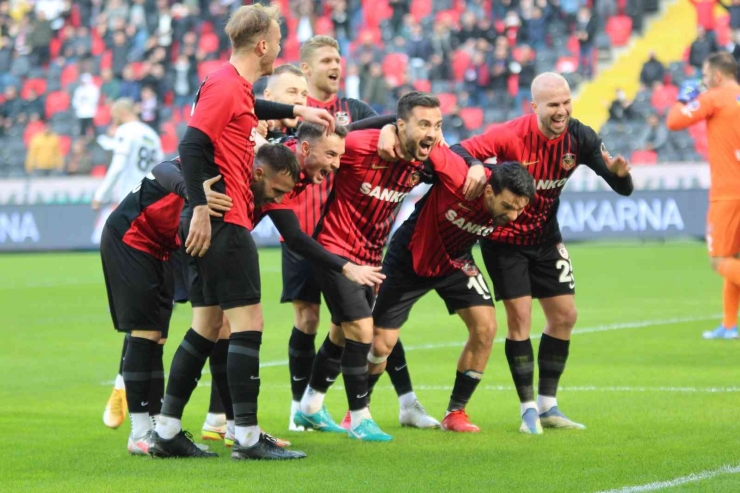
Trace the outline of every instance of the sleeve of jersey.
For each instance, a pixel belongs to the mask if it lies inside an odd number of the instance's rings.
[[[354,102],[357,106],[357,120],[362,120],[376,116],[378,116],[376,112],[366,103],[363,101],[358,100]]]
[[[345,154],[341,161],[343,166],[348,165],[352,166],[362,161],[364,156],[375,154],[377,151],[378,133],[371,131],[356,131],[348,134],[345,140]]]
[[[395,123],[397,120],[396,114],[391,115],[373,116],[365,118],[361,120],[354,121],[348,125],[348,129],[350,132],[369,129],[381,129],[386,125]]]
[[[440,182],[447,186],[451,190],[461,192],[468,172],[468,167],[463,158],[458,155],[448,148],[436,146],[430,154],[429,161],[434,171]]]
[[[347,261],[327,251],[311,237],[301,230],[298,219],[292,210],[278,210],[272,209],[267,213],[282,236],[286,244],[290,249],[299,254],[323,267],[340,273]]]
[[[709,93],[703,93],[697,99],[686,104],[678,102],[671,107],[666,118],[666,125],[669,130],[676,131],[684,129],[705,119],[712,115],[714,108],[712,97]]]
[[[188,124],[188,126],[199,130],[208,136],[212,142],[218,141],[224,129],[233,118],[234,114],[233,92],[228,84],[213,82],[207,83],[203,87],[199,97],[195,106],[194,112]]]
[[[269,120],[290,119],[294,117],[294,109],[293,105],[282,104],[262,99],[257,99],[255,103],[255,109],[254,107],[255,114],[259,120]]]
[[[202,185],[206,178],[204,174],[204,165],[209,159],[207,155],[211,156],[211,161],[214,154],[214,149],[212,141],[208,135],[196,128],[189,126],[178,148],[181,160],[182,174],[184,178],[185,184],[190,205],[194,207],[206,205],[207,201]]]
[[[115,153],[108,169],[102,183],[96,191],[93,200],[97,202],[103,202],[109,199],[110,191],[118,180],[120,176],[126,168],[126,154],[119,153]]]
[[[169,192],[174,193],[183,198],[187,199],[185,184],[184,180],[180,171],[172,161],[165,161],[155,166],[151,172],[157,182]]]
[[[518,138],[510,129],[502,125],[495,125],[482,134],[463,141],[460,145],[472,158],[484,162],[493,157],[497,158],[497,162],[512,161],[517,161],[519,157],[516,152],[516,145]]]
[[[609,169],[602,155],[602,151],[607,151],[597,134],[591,128],[586,129],[585,143],[585,147],[588,151],[585,164],[593,170],[598,175],[607,182],[612,189],[620,195],[627,196],[631,195],[634,189],[632,178],[629,174],[625,177],[619,177]]]

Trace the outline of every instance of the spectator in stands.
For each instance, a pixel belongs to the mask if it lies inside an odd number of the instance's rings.
[[[697,39],[691,44],[689,56],[689,64],[698,71],[701,71],[704,60],[713,53],[720,51],[714,38],[708,36],[704,27],[698,25],[697,30]]]
[[[117,31],[113,36],[113,46],[111,47],[112,57],[112,67],[114,74],[117,78],[121,77],[129,59],[129,55],[130,45],[128,39],[123,31]]]
[[[399,33],[405,15],[409,13],[410,9],[410,0],[390,0],[389,4],[392,9],[392,13],[390,21],[392,31],[395,36]]]
[[[13,56],[12,45],[9,38],[3,35],[0,39],[0,83],[2,84],[3,88],[9,84],[8,80],[13,78],[10,73],[9,74]]]
[[[486,40],[489,44],[493,44],[498,36],[498,33],[489,16],[484,16],[480,17],[477,17],[477,23],[478,37]]]
[[[638,35],[642,34],[643,28],[643,21],[645,14],[645,8],[644,4],[645,0],[627,0],[625,14],[631,18],[632,22],[632,31]]]
[[[107,16],[110,29],[116,29],[117,23],[121,22],[125,23],[128,18],[129,12],[128,3],[122,0],[108,0],[105,12]]]
[[[43,98],[40,97],[36,90],[32,88],[28,93],[27,99],[23,101],[23,113],[30,116],[32,114],[43,115],[45,111]]]
[[[63,25],[64,19],[69,13],[72,3],[62,0],[36,0],[34,7],[35,15],[43,14],[45,19],[49,21],[53,30],[59,30]],[[82,4],[86,2],[78,2]]]
[[[730,52],[738,63],[740,63],[740,29],[733,31],[733,40],[727,48],[727,51]]]
[[[72,175],[89,175],[92,169],[93,165],[92,159],[90,151],[87,147],[84,139],[80,138],[72,142],[69,154],[66,156],[64,168],[65,174]]]
[[[528,45],[524,45],[520,48],[521,52],[521,60],[512,64],[512,72],[518,75],[518,91],[515,100],[515,108],[518,112],[523,110],[523,105],[530,102],[532,98],[531,91],[531,85],[537,73],[535,55],[534,51]]]
[[[85,73],[80,76],[81,85],[76,88],[73,94],[72,101],[72,106],[80,126],[80,135],[87,136],[88,130],[92,129],[94,134],[93,120],[96,114],[98,104],[100,97],[100,91],[94,82],[92,77],[89,73]]]
[[[154,88],[148,85],[144,85],[141,89],[139,111],[141,121],[152,127],[155,131],[159,131],[160,115],[159,104],[156,93]]]
[[[346,0],[334,0],[332,4],[333,5],[330,17],[334,28],[334,37],[338,42],[340,46],[340,53],[344,56],[348,56],[349,43],[353,36],[350,17],[347,11],[347,4]]]
[[[559,3],[561,12],[565,17],[566,22],[570,29],[576,25],[578,11],[582,4],[582,0],[560,0]]]
[[[120,92],[119,96],[132,99],[137,102],[140,96],[141,86],[137,79],[136,81],[134,70],[131,65],[126,65],[123,71],[123,78],[120,85]]]
[[[409,58],[409,62],[408,67],[412,81],[423,79],[427,79],[426,63],[431,57],[433,50],[430,42],[425,37],[421,25],[417,24],[412,28],[410,39],[406,45],[406,53]]]
[[[664,80],[665,72],[665,68],[661,62],[657,60],[655,52],[651,50],[648,61],[644,64],[640,74],[640,81],[644,87],[650,88],[657,82]]]
[[[345,77],[344,78],[345,82],[345,97],[353,99],[361,99],[361,90],[360,92],[361,81],[357,65],[351,63],[347,65]]]
[[[664,149],[668,141],[668,130],[657,114],[653,113],[647,117],[647,125],[642,134],[638,136],[637,141],[639,149],[645,151],[653,151],[657,153]]]
[[[298,21],[295,34],[299,42],[302,43],[314,36],[314,27],[315,19],[314,6],[312,0],[296,0],[293,12],[295,12]]]
[[[496,0],[492,2],[492,10],[493,18],[500,21],[503,21],[507,14],[507,12],[515,8],[516,7],[515,3],[511,0]],[[577,2],[581,0],[579,0],[571,0]]]
[[[730,16],[730,25],[731,29],[736,30],[740,29],[740,0],[719,0],[719,2],[728,12]]]
[[[622,122],[634,119],[635,116],[632,107],[633,101],[628,100],[624,91],[620,87],[616,92],[616,97],[612,102],[609,108],[609,121],[618,122]]]
[[[512,75],[510,54],[507,46],[498,44],[494,49],[493,57],[488,64],[490,67],[490,82],[489,89],[493,91],[493,101],[488,98],[487,104],[493,104],[497,107],[502,108],[511,108],[511,101],[508,90],[508,85],[509,77]]]
[[[388,100],[389,87],[387,82],[383,73],[382,65],[378,62],[373,62],[369,68],[368,76],[361,82],[362,99],[366,101],[377,113],[382,113]]]
[[[430,39],[430,44],[434,53],[440,57],[446,62],[448,62],[453,49],[453,44],[451,35],[449,30],[445,24],[436,20],[433,25],[432,32]]]
[[[50,57],[50,51],[49,46],[54,35],[50,21],[46,19],[44,10],[40,10],[36,15],[29,41],[31,47],[34,65],[38,66],[48,64]]]
[[[14,86],[7,86],[4,93],[5,100],[0,107],[0,113],[5,122],[10,124],[14,123],[19,114],[23,112],[23,101],[18,96],[18,89]]]
[[[368,31],[364,31],[359,37],[360,45],[355,49],[354,58],[360,60],[366,59],[366,54],[369,55],[370,60],[375,61],[381,61],[381,54],[373,38],[373,34]]]
[[[595,12],[598,18],[602,19],[602,22],[605,23],[606,19],[613,16],[617,14],[618,9],[617,0],[598,0],[594,6]]]
[[[485,54],[480,51],[476,51],[471,58],[469,64],[464,73],[465,86],[469,94],[473,104],[479,106],[485,106],[487,102],[486,90],[490,87],[491,75],[491,70],[485,58]]]
[[[108,68],[101,71],[101,77],[102,81],[101,90],[101,94],[105,103],[110,104],[120,97],[121,84],[119,80],[113,77],[113,73],[112,69]]]
[[[593,47],[597,28],[596,21],[593,17],[590,9],[586,7],[581,7],[578,12],[577,23],[575,35],[579,41],[580,51],[579,63],[582,72],[585,77],[590,79],[593,75]]]
[[[35,135],[30,142],[25,165],[26,171],[29,175],[42,176],[48,176],[61,173],[63,165],[62,153],[60,151],[60,139],[51,129],[48,125],[45,125],[42,131]]]
[[[693,4],[696,9],[697,19],[698,25],[702,27],[706,31],[713,31],[715,27],[715,17],[714,10],[717,0],[688,0]]]
[[[427,65],[427,72],[430,82],[440,81],[450,80],[450,74],[449,65],[447,64],[442,56],[435,52],[431,57]]]
[[[156,34],[158,37],[158,41],[159,45],[168,49],[172,45],[173,37],[173,21],[167,0],[157,0],[158,16],[158,20],[156,28]]]
[[[195,92],[195,88],[192,83],[192,76],[191,64],[186,55],[180,53],[173,67],[173,87],[175,99],[174,103],[176,107],[180,108],[186,104],[192,103],[192,98]]]
[[[454,42],[457,47],[463,45],[470,40],[474,40],[480,38],[480,33],[477,26],[477,20],[475,16],[472,12],[467,11],[462,14],[460,22],[461,22],[460,28],[454,35]]]
[[[449,145],[453,145],[467,137],[464,126],[464,122],[459,115],[459,105],[455,105],[451,109],[444,117],[442,130],[445,140]]]
[[[526,39],[529,45],[531,45],[536,51],[542,48],[546,45],[547,21],[542,10],[538,7],[533,7],[528,18],[524,19],[524,26],[526,34]]]

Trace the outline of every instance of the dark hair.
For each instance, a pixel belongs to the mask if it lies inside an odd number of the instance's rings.
[[[717,70],[721,73],[728,76],[735,77],[737,76],[739,66],[733,55],[727,52],[718,52],[707,57],[705,61],[711,69]]]
[[[255,157],[255,162],[259,165],[269,167],[274,173],[283,173],[291,176],[294,182],[299,181],[300,167],[294,152],[283,144],[264,144],[259,149]]]
[[[326,135],[326,128],[320,125],[306,122],[302,122],[297,129],[296,137],[300,142],[307,141],[311,143],[315,142],[323,136]],[[348,133],[347,127],[337,124],[335,126],[334,134],[344,139]]]
[[[408,120],[411,113],[414,108],[420,106],[428,108],[436,108],[440,107],[440,102],[438,98],[432,94],[418,91],[411,91],[402,96],[398,101],[396,114],[398,119]]]
[[[535,193],[535,183],[533,178],[528,172],[524,166],[517,162],[504,162],[493,166],[489,182],[495,194],[499,194],[505,189],[510,190],[514,195],[527,197],[531,203],[534,199]]]

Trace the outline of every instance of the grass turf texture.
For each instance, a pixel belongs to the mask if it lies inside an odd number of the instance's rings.
[[[291,307],[277,303],[281,287],[279,250],[261,250],[265,330],[261,361],[272,365],[261,370],[260,425],[272,434],[292,440],[295,449],[306,451],[308,458],[294,463],[233,463],[221,443],[211,446],[222,458],[208,461],[164,460],[127,456],[128,422],[115,432],[104,427],[101,417],[117,368],[122,338],[112,330],[98,254],[0,255],[0,325],[4,341],[0,353],[0,438],[4,450],[0,468],[0,490],[91,491],[217,491],[240,485],[248,491],[516,491],[589,492],[662,481],[738,463],[737,445],[740,392],[725,390],[738,384],[738,341],[702,341],[701,330],[714,328],[719,321],[721,280],[709,270],[704,247],[698,243],[659,245],[574,245],[570,248],[577,283],[578,329],[608,329],[576,334],[559,396],[562,411],[589,427],[586,431],[547,431],[540,437],[519,435],[519,408],[500,341],[496,345],[483,381],[467,410],[482,432],[476,436],[401,428],[397,421],[398,405],[387,376],[383,376],[373,397],[372,414],[384,430],[395,436],[391,444],[358,443],[340,435],[288,433],[289,390],[286,347],[293,319]],[[443,304],[433,292],[417,305],[402,332],[414,384],[425,408],[441,420],[448,398],[465,329],[459,318],[447,316]],[[197,439],[207,409],[210,379],[206,373],[186,410],[184,425]],[[675,491],[738,491],[740,475],[724,475],[677,487]],[[190,321],[190,307],[176,308],[165,354],[166,369]],[[337,422],[347,407],[343,389],[334,388],[326,401]],[[533,310],[533,333],[539,334],[544,323],[540,308]],[[498,307],[499,341],[506,335],[503,308]],[[423,349],[418,346],[446,343],[446,347]],[[695,318],[688,322],[664,322],[676,318]],[[705,392],[710,388],[726,388],[720,392]]]

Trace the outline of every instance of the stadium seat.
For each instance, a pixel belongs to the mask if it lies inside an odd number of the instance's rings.
[[[50,41],[49,48],[50,52],[50,56],[52,59],[57,58],[61,49],[62,43],[60,39],[55,37]]]
[[[162,148],[165,154],[177,153],[178,141],[178,137],[174,134],[166,133],[161,135],[161,140]]]
[[[98,56],[102,54],[106,50],[106,46],[104,41],[100,37],[94,28],[91,32],[91,54],[94,56]]]
[[[431,92],[432,88],[431,82],[428,80],[416,80],[413,84],[414,89],[418,91],[425,92]]]
[[[79,69],[77,64],[68,64],[62,70],[60,79],[63,88],[67,88],[71,84],[76,83],[79,79]]]
[[[106,174],[107,170],[107,165],[97,165],[92,168],[91,173],[91,177],[99,178],[103,178]]]
[[[208,21],[203,21],[200,26],[200,35],[203,36],[205,35],[214,33],[214,27],[212,22]]]
[[[289,36],[282,42],[282,48],[280,54],[281,57],[286,59],[293,60],[298,60],[300,56],[300,43],[295,36]]]
[[[677,87],[672,85],[660,85],[654,89],[651,99],[651,104],[661,116],[669,108],[675,103],[679,91]]]
[[[47,83],[46,79],[42,78],[32,78],[26,80],[23,84],[21,91],[21,99],[29,99],[31,90],[35,90],[37,95],[43,95],[46,91]]]
[[[658,160],[658,156],[655,151],[643,150],[639,150],[633,152],[630,159],[631,163],[637,165],[652,165],[656,164]]]
[[[405,53],[389,53],[384,59],[382,63],[383,73],[387,76],[400,76],[407,73],[408,57]]]
[[[204,53],[209,54],[218,52],[219,46],[219,39],[217,34],[211,32],[206,34],[201,34],[198,44],[198,49],[203,51]]]
[[[100,67],[101,71],[106,70],[112,68],[113,56],[111,50],[106,50],[101,54],[100,63]]]
[[[44,123],[40,121],[36,121],[34,122],[30,122],[26,127],[23,136],[24,145],[28,146],[32,138],[37,134],[41,132],[44,128]]]
[[[558,59],[555,65],[555,71],[561,74],[576,73],[578,70],[579,65],[577,57],[565,56]]]
[[[59,149],[60,153],[64,156],[67,156],[69,152],[71,145],[71,137],[67,136],[60,136],[59,139]]]
[[[58,91],[47,94],[45,106],[46,113],[46,117],[49,118],[54,114],[61,111],[66,111],[70,105],[70,95],[62,91]]]
[[[334,26],[332,20],[327,16],[321,16],[316,19],[314,25],[314,35],[333,35],[334,30]]]
[[[111,114],[110,109],[108,105],[103,104],[103,105],[98,106],[93,122],[95,126],[106,126],[110,123],[111,119]]]
[[[223,64],[223,62],[216,60],[211,60],[209,61],[205,61],[201,62],[198,66],[198,77],[200,81],[203,81],[208,74],[214,71],[219,69]]]
[[[619,16],[614,16],[608,19],[606,23],[605,30],[611,40],[612,46],[618,47],[626,45],[631,36],[632,28],[632,20],[629,16],[617,15]]]
[[[456,94],[452,93],[442,93],[437,95],[440,102],[440,108],[443,114],[448,114],[457,104],[457,98]]]
[[[421,22],[421,20],[432,14],[433,7],[432,3],[428,0],[412,0],[410,7],[410,13],[414,18],[417,22]]]
[[[459,27],[460,23],[460,19],[461,15],[459,11],[452,9],[447,10],[443,10],[436,13],[435,20],[438,22],[445,22],[449,25],[454,26],[455,28]]]
[[[474,131],[479,131],[482,127],[484,123],[484,113],[482,109],[477,107],[469,107],[460,109],[459,115],[463,121],[464,125],[467,130]]]
[[[364,15],[365,27],[373,29],[378,29],[381,21],[390,18],[392,14],[392,10],[389,4],[388,0],[363,0],[362,3],[363,7],[362,10]]]
[[[457,50],[452,56],[452,69],[454,80],[457,82],[462,82],[464,79],[465,72],[470,64],[471,56],[469,53],[463,50]]]

